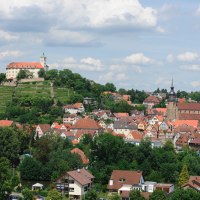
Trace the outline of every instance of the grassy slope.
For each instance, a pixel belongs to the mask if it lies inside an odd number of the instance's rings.
[[[18,86],[15,90],[15,96],[19,98],[30,97],[32,96],[43,97],[51,98],[51,91],[50,82],[48,81],[43,81],[45,82],[29,83],[24,83],[18,84]],[[4,86],[0,86],[0,114],[5,112],[6,104],[11,101],[12,101],[12,96],[14,92],[14,87]],[[61,103],[66,104],[69,100],[70,99],[73,92],[71,89],[60,87],[54,87],[54,92],[55,98],[58,102],[58,99]]]

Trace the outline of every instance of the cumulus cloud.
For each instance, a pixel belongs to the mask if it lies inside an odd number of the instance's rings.
[[[129,56],[127,56],[124,60],[124,62],[128,64],[149,64],[153,62],[153,59],[150,58],[145,56],[143,53],[135,53],[137,54],[133,54]]]
[[[119,81],[126,80],[128,79],[127,75],[124,73],[120,73],[116,75],[116,79]]]
[[[114,73],[110,71],[111,72],[108,72],[104,74],[99,76],[99,81],[105,82],[109,82],[113,81]]]
[[[177,55],[177,60],[185,62],[188,62],[197,60],[199,57],[197,53],[193,52],[187,52]]]
[[[2,30],[0,30],[0,40],[4,41],[2,40],[4,40],[9,42],[17,40],[19,38],[17,36],[8,32],[6,32]]]
[[[56,63],[51,64],[51,67],[58,68],[66,68],[76,70],[84,71],[97,72],[102,71],[104,70],[102,62],[98,59],[97,59],[90,57],[84,58],[79,61],[81,62],[78,62],[75,58],[71,57],[68,57],[61,60]]]
[[[171,63],[172,62],[173,62],[175,58],[174,59],[174,55],[170,54],[168,54],[166,60]]]
[[[194,81],[190,83],[192,87],[199,87],[200,85],[200,81]]]
[[[24,54],[20,51],[2,51],[4,52],[0,52],[0,60],[4,60],[3,59],[15,57],[15,58],[18,57],[22,56]]]

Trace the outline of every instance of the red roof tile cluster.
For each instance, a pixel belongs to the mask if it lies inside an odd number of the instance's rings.
[[[200,103],[178,103],[178,110],[196,110],[200,111]]]
[[[140,171],[135,171],[119,170],[113,170],[110,180],[113,180],[113,185],[108,184],[107,188],[113,190],[117,190],[123,186],[121,185],[127,184],[132,185],[136,185],[140,183],[140,180],[142,176],[142,172]]]
[[[70,128],[73,129],[82,129],[93,130],[97,130],[102,129],[98,123],[99,122],[97,122],[94,120],[90,118],[82,118],[84,119],[80,119]]]
[[[125,101],[130,101],[130,95],[124,95],[122,96]]]
[[[175,128],[181,125],[184,125],[185,124],[189,126],[193,126],[195,128],[199,127],[198,126],[198,120],[176,120],[176,121],[171,124],[173,124]]]
[[[82,107],[84,105],[81,103],[74,103],[76,104],[72,104],[64,106],[64,108],[78,109]]]
[[[182,120],[200,120],[200,114],[194,114],[180,113],[179,115],[179,119]]]
[[[0,120],[0,127],[8,127],[12,126],[13,122],[14,121],[8,120]]]
[[[189,181],[181,187],[187,187],[187,186],[191,188],[196,189],[198,191],[199,191],[200,183],[200,176],[190,176],[189,179]]]
[[[40,124],[37,126],[39,126],[43,133],[49,132],[51,130],[51,126],[48,124]]]
[[[89,163],[89,159],[88,159],[83,151],[78,148],[75,148],[71,150],[71,153],[74,153],[79,155],[80,156],[83,163],[84,164],[88,165],[87,164]]]
[[[116,118],[129,117],[129,114],[127,113],[114,113],[114,115]]]
[[[158,104],[160,101],[158,98],[152,95],[148,96],[144,101],[144,103],[151,103]]]
[[[40,69],[45,68],[40,64],[42,63],[36,62],[14,62],[10,63],[8,66],[7,64],[7,69]]]

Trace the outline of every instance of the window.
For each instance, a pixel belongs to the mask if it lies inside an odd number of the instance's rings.
[[[69,184],[74,184],[74,180],[69,180]]]
[[[121,182],[125,182],[125,179],[124,178],[120,178],[119,181]]]
[[[74,192],[74,188],[69,188],[69,192]]]
[[[89,189],[88,188],[86,185],[84,188],[84,192],[85,192]]]

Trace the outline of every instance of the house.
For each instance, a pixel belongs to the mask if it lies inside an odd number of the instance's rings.
[[[190,189],[188,188],[193,189],[197,191],[200,192],[200,176],[190,176],[188,182],[183,185],[182,188],[185,189]]]
[[[39,78],[38,73],[41,69],[45,69],[47,71],[49,67],[47,66],[46,61],[47,58],[43,54],[40,58],[40,62],[13,62],[7,65],[6,70],[6,79],[10,80],[14,80],[16,79],[18,74],[20,71],[21,70],[26,70],[30,72],[31,75],[32,73],[33,78]]]
[[[74,103],[76,104],[67,105],[63,107],[66,114],[67,113],[74,114],[81,113],[85,112],[85,109],[83,104],[81,103]]]
[[[96,133],[99,133],[103,131],[102,127],[98,124],[98,122],[93,119],[89,118],[82,118],[84,119],[80,119],[71,127],[71,131],[75,133],[79,130],[85,130],[83,131],[92,130],[96,131]]]
[[[35,133],[36,131],[36,133],[34,137],[34,139],[37,139],[37,136],[39,138],[43,136],[45,134],[51,132],[51,126],[48,124],[40,124],[38,125],[37,125]]]
[[[85,195],[92,187],[94,179],[94,177],[90,172],[83,168],[81,169],[74,170],[66,173],[55,181],[56,187],[59,191],[66,193],[68,193],[69,197],[70,200],[83,200],[85,196]]]
[[[80,117],[76,114],[64,114],[63,119],[63,123],[66,124],[66,123],[69,124],[75,124],[76,122]]]
[[[0,120],[0,127],[10,127],[14,125],[14,122],[11,120]]]
[[[174,184],[161,183],[157,183],[156,186],[155,190],[156,189],[157,190],[161,190],[168,194],[172,193],[174,190]]]
[[[81,159],[83,164],[86,165],[90,164],[89,163],[89,160],[83,151],[78,148],[75,148],[71,150],[71,153],[74,153],[79,155]]]
[[[113,113],[115,120],[120,120],[120,118],[127,117],[129,117],[129,114],[127,113]]]
[[[158,98],[152,95],[149,96],[144,100],[143,105],[149,109],[150,108],[151,108],[156,105],[160,103],[161,100]]]
[[[131,131],[136,130],[137,130],[137,125],[135,124],[131,124],[126,121],[115,121],[113,126],[114,128],[114,132],[118,134],[124,134],[125,136],[129,134]]]
[[[143,176],[141,171],[137,171],[119,170],[113,170],[111,177],[107,186],[107,190],[108,189],[110,193],[116,193],[120,194],[124,191],[129,191],[133,189],[136,189],[142,191],[142,185],[144,182]]]

